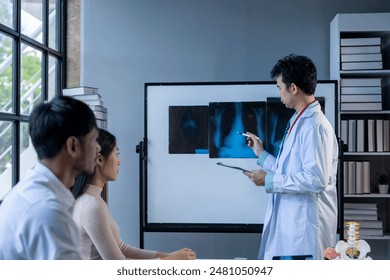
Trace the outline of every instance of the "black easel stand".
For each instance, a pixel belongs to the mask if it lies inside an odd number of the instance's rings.
[[[145,219],[144,215],[145,205],[144,197],[145,198],[146,168],[146,156],[145,139],[144,141],[140,141],[138,145],[136,147],[136,151],[139,155],[139,199],[140,197],[139,204],[139,212],[140,218],[139,222],[140,230],[140,248],[144,250],[144,235]]]

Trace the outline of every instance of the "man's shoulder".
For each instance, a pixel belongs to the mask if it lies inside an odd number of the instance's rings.
[[[327,117],[323,112],[322,110],[314,110],[307,114],[305,120],[306,121],[312,125],[322,125],[326,124],[326,125],[330,124],[330,123]]]
[[[52,215],[59,211],[61,212],[63,208],[61,201],[56,192],[43,183],[38,181],[30,180],[31,181],[21,180],[9,193],[4,199],[2,207],[4,206],[4,212],[7,208],[7,213],[13,213],[14,216],[19,215],[21,219],[27,218],[38,219],[37,217],[42,216]]]
[[[35,179],[31,178],[33,180],[26,181],[22,181],[15,187],[17,192],[21,199],[26,200],[29,204],[42,203],[58,200],[58,196],[53,189],[49,187],[50,182],[46,180],[39,179]]]

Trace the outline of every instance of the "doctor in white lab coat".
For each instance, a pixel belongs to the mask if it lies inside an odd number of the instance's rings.
[[[333,128],[321,110],[320,104],[315,99],[314,95],[317,79],[316,67],[309,58],[302,56],[290,55],[278,61],[271,72],[271,76],[277,80],[281,101],[288,108],[294,109],[296,112],[288,123],[285,136],[282,142],[279,154],[276,158],[264,150],[262,142],[249,132],[248,143],[258,157],[257,163],[262,169],[243,173],[258,186],[265,186],[265,191],[270,194],[264,224],[259,254],[259,259],[271,259],[276,256],[311,255],[315,259],[322,259],[325,248],[336,246],[337,216],[337,204],[336,181],[338,158],[338,144]]]

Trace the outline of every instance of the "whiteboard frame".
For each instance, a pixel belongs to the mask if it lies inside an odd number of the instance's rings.
[[[166,121],[157,125],[157,121],[166,118],[168,107],[177,105],[188,106],[206,105],[210,102],[264,101],[269,97],[279,97],[275,81],[255,81],[253,82],[167,83],[145,83],[145,109],[144,138],[142,144],[143,153],[140,159],[140,213],[141,231],[158,232],[262,232],[265,211],[268,199],[264,189],[256,187],[245,176],[234,170],[218,167],[215,163],[222,159],[213,159],[205,155],[168,155],[168,130]],[[186,188],[183,182],[191,175],[183,170],[189,166],[190,171],[196,168],[207,168],[206,174],[211,174],[217,178],[224,177],[224,184],[233,184],[240,185],[240,189],[244,195],[247,194],[251,198],[249,208],[239,210],[244,206],[237,202],[238,208],[233,209],[234,213],[239,212],[233,219],[229,220],[230,213],[225,213],[221,220],[213,220],[200,211],[199,217],[187,219],[164,217],[167,213],[175,215],[190,212],[191,215],[197,215],[198,210],[205,206],[191,204],[192,199],[200,200],[199,193],[191,193],[192,188]],[[318,81],[315,97],[325,97],[325,112],[335,131],[338,132],[337,123],[337,81]],[[224,163],[236,165],[256,170],[256,159],[223,159]],[[156,182],[161,182],[162,178],[166,181],[162,183],[170,186],[164,192],[176,195],[171,198],[156,190]],[[193,180],[201,178],[202,172],[194,173],[188,184],[194,184]],[[234,192],[235,187],[228,186],[223,188],[227,193]],[[182,201],[180,208],[171,207],[178,201]],[[213,201],[204,207],[210,211]],[[254,201],[260,206],[256,208]],[[164,148],[166,152],[160,153]]]

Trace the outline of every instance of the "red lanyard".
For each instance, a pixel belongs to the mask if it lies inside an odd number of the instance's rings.
[[[313,101],[306,105],[299,113],[297,117],[294,121],[289,130],[288,135],[291,133],[292,129],[297,121],[305,110],[310,106],[308,105],[310,105],[316,101],[317,100],[313,100]]]

